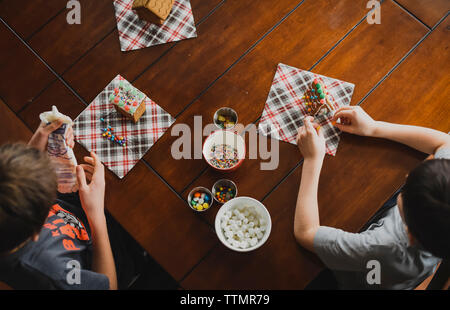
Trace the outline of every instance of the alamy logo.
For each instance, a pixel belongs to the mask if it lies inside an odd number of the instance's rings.
[[[70,25],[75,24],[81,24],[81,5],[79,1],[77,0],[71,0],[67,2],[66,8],[70,10],[67,15],[66,19],[68,24]]]
[[[66,280],[69,285],[80,284],[81,284],[81,267],[80,263],[76,260],[70,260],[66,265],[66,269],[69,269],[69,272],[67,273]]]
[[[379,261],[375,260],[371,260],[367,262],[366,267],[368,269],[370,269],[366,277],[367,283],[370,285],[379,284],[377,285],[381,284],[381,266]]]
[[[368,25],[369,24],[380,24],[381,22],[381,10],[380,6],[381,6],[380,2],[376,0],[371,0],[369,1],[368,2],[366,8],[372,10],[368,13],[367,18]]]

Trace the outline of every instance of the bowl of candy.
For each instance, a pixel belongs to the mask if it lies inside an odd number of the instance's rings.
[[[263,204],[257,200],[249,197],[237,197],[224,204],[219,210],[215,219],[215,231],[220,241],[227,247],[232,250],[239,252],[247,252],[252,251],[262,246],[267,240],[271,231],[271,218],[269,212]]]
[[[237,187],[235,183],[233,181],[225,179],[221,179],[216,182],[213,186],[212,191],[213,196],[216,201],[223,204],[237,196]]]
[[[246,146],[243,138],[235,132],[227,130],[217,130],[210,134],[206,139],[203,145],[203,156],[208,164],[213,168],[219,171],[225,172],[228,171],[232,171],[238,168],[242,163],[246,154]]]
[[[195,187],[189,192],[187,200],[188,204],[194,211],[199,212],[203,212],[207,210],[212,206],[213,202],[212,194],[207,188],[203,187]]]
[[[236,111],[231,108],[225,107],[223,107],[216,111],[214,115],[214,123],[218,128],[223,129],[230,129],[234,128],[237,123],[238,119],[238,117]]]

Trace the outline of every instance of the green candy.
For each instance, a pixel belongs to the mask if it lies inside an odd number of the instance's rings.
[[[113,95],[112,93],[109,97],[109,101],[112,102],[114,101],[115,97],[114,93]]]
[[[321,85],[322,84],[318,83],[315,85],[318,90],[321,89]]]
[[[322,99],[326,98],[325,97],[325,96],[322,92],[319,97]]]
[[[124,105],[124,103],[121,99],[118,104],[119,107],[123,107]]]

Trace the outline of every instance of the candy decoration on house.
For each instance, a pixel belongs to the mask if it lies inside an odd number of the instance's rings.
[[[134,0],[132,7],[132,9],[136,11],[140,19],[150,22],[150,23],[162,25],[169,15],[172,9],[175,0]]]
[[[139,119],[145,112],[146,107],[145,100],[146,96],[141,92],[126,81],[120,81],[119,87],[114,88],[114,93],[110,95],[109,100],[111,104],[113,104],[116,110],[127,118],[137,123]]]
[[[326,114],[335,110],[329,99],[329,94],[327,90],[326,86],[317,79],[314,80],[311,86],[306,92],[304,97],[305,101],[306,108],[309,115],[314,116],[318,115],[319,113]]]

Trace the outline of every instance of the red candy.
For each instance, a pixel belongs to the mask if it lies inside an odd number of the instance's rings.
[[[116,95],[119,93],[119,89],[117,88],[116,89],[115,87],[114,92]]]

